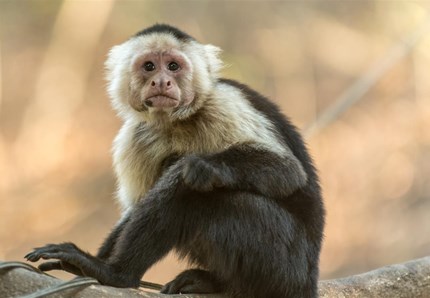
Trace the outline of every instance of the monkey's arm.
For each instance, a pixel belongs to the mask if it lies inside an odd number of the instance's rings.
[[[139,201],[130,212],[129,216],[116,227],[107,239],[96,257],[80,249],[72,243],[51,244],[35,249],[24,257],[30,261],[35,262],[41,259],[47,260],[56,259],[68,264],[80,271],[81,275],[93,277],[103,284],[118,287],[138,287],[141,277],[148,268],[170,251],[177,240],[176,235],[180,235],[179,230],[182,224],[177,224],[177,217],[180,200],[176,200],[178,192],[182,189],[179,177],[181,173],[181,167],[177,164],[168,169],[145,197],[145,199]],[[49,261],[40,265],[46,270],[50,270],[43,264],[52,264],[56,262]],[[106,259],[100,258],[109,255]],[[65,269],[63,268],[51,268],[55,269]]]
[[[128,222],[129,222],[130,218],[130,214],[128,211],[120,220],[115,226],[111,232],[105,240],[99,249],[99,250],[96,256],[101,259],[105,260],[109,258],[119,238],[121,233]]]
[[[144,257],[135,250],[140,247],[144,247],[144,243],[150,242],[155,246],[154,242],[158,242],[157,238],[144,237],[147,241],[143,242],[140,238],[153,231],[148,229],[146,221],[142,219],[137,223],[131,223],[130,215],[126,215],[116,226],[104,242],[96,257],[82,250],[72,243],[50,244],[35,249],[24,257],[30,261],[35,262],[41,259],[47,260],[56,259],[60,261],[51,261],[45,262],[39,265],[39,269],[43,271],[58,270],[64,270],[76,275],[93,277],[103,284],[119,287],[138,287],[140,279],[144,271],[161,257],[157,255],[168,253],[161,247],[157,249],[155,254],[152,258]],[[131,233],[135,233],[130,237],[120,240],[123,233],[127,235]],[[133,241],[138,241],[135,239],[139,239],[141,243],[134,245]],[[140,229],[139,225],[145,224],[145,229]],[[132,232],[123,231],[127,229]],[[126,243],[118,243],[122,241]]]
[[[50,244],[35,249],[24,257],[30,261],[35,262],[41,259],[49,260],[56,259],[60,261],[51,261],[45,262],[39,265],[39,269],[43,271],[58,270],[64,270],[76,275],[93,277],[103,284],[120,287],[138,287],[140,278],[140,275],[129,273],[128,270],[134,266],[124,268],[122,262],[125,257],[119,259],[114,256],[115,261],[108,260],[113,256],[121,234],[129,221],[128,219],[119,223],[109,235],[98,252],[97,256],[93,256],[89,253],[85,252],[72,243]],[[129,251],[134,249],[131,246],[126,252],[129,258],[135,255]],[[137,265],[143,260],[136,260]]]
[[[246,144],[233,146],[221,152],[210,155],[193,155],[186,158],[183,173],[184,182],[190,187],[196,190],[203,191],[209,191],[216,187],[223,187],[249,191],[259,193],[269,197],[278,198],[286,197],[307,183],[307,176],[300,161],[290,152],[286,156],[281,156],[268,150],[258,148],[258,146]]]

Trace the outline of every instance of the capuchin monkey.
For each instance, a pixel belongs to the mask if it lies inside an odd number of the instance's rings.
[[[297,130],[272,102],[247,86],[232,80],[219,78],[219,71],[223,65],[219,57],[220,49],[214,46],[202,44],[187,34],[169,25],[157,24],[139,32],[121,45],[113,47],[106,62],[108,89],[114,107],[124,122],[113,144],[113,160],[118,182],[118,198],[123,208],[122,218],[104,242],[96,256],[90,255],[71,243],[53,244],[37,248],[25,257],[30,261],[49,260],[38,267],[44,271],[59,269],[95,278],[102,284],[117,287],[138,287],[142,277],[148,269],[173,249],[196,268],[186,270],[164,286],[161,292],[166,294],[187,293],[223,293],[230,297],[317,297],[318,266],[324,225],[324,209],[317,174],[303,141]]]

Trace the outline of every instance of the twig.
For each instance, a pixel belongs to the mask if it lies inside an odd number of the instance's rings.
[[[428,16],[422,24],[405,39],[399,42],[388,51],[384,58],[374,65],[361,77],[357,80],[336,99],[333,104],[323,111],[317,119],[305,129],[305,134],[308,138],[316,134],[328,125],[337,119],[342,114],[361,99],[379,80],[383,75],[412,50],[419,40],[430,31],[430,16]]]

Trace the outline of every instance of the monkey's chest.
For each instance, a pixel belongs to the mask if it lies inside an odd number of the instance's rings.
[[[133,138],[116,144],[114,152],[114,165],[117,176],[118,184],[118,198],[125,209],[142,198],[151,189],[162,173],[163,162],[169,157],[173,155],[180,155],[210,153],[216,152],[221,150],[228,146],[227,141],[198,131],[180,131],[170,134],[163,134],[148,130],[147,132],[142,130],[140,134],[136,134]]]
[[[161,169],[162,161],[171,153],[171,147],[166,140],[158,138],[154,139],[149,135],[145,138],[136,139],[117,145],[114,151],[114,165],[118,182],[118,198],[125,209],[132,205],[145,195],[161,174]]]

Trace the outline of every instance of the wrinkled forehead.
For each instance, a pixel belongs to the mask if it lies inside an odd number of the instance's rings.
[[[132,50],[134,53],[141,54],[150,52],[155,53],[178,51],[182,50],[184,44],[185,43],[181,42],[172,35],[164,33],[155,33],[147,35],[134,37],[130,42],[132,42]]]

